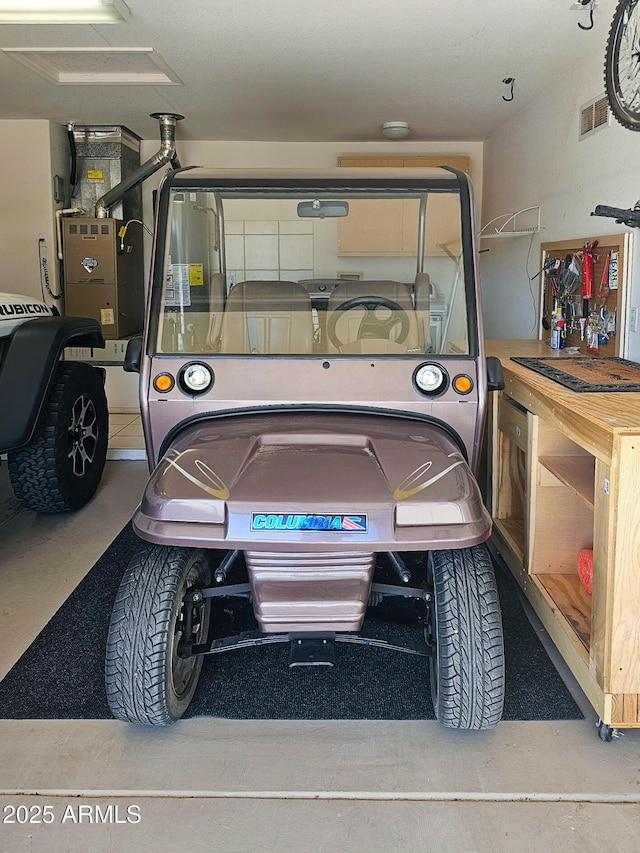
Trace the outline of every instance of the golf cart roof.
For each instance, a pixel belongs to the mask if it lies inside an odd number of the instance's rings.
[[[466,182],[467,175],[445,167],[427,168],[347,168],[337,167],[321,169],[247,169],[188,167],[169,174],[170,184],[176,187],[213,186],[269,186],[333,188],[337,189],[347,186],[365,186],[397,188],[408,187],[446,191],[454,191],[459,188],[461,179]]]

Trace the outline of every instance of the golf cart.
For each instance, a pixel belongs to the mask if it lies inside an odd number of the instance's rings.
[[[127,567],[113,609],[106,655],[106,689],[113,716],[140,724],[163,725],[182,717],[194,693],[205,654],[221,654],[273,641],[291,644],[291,666],[332,664],[336,643],[357,642],[429,656],[435,714],[444,726],[475,730],[495,727],[501,716],[505,686],[502,625],[493,567],[484,543],[492,527],[476,481],[489,391],[503,386],[500,363],[484,357],[472,192],[467,174],[450,169],[332,169],[320,172],[186,169],[167,172],[158,195],[151,287],[144,336],[129,343],[124,369],[139,371],[142,416],[151,476],[132,524],[143,543]],[[407,649],[362,633],[364,614],[388,596],[416,598],[425,609],[425,641]],[[212,600],[250,599],[258,628],[232,637],[215,637]],[[382,558],[393,571],[393,582],[381,582],[376,567]],[[352,246],[362,234],[375,244],[368,252]],[[400,250],[384,248],[393,234],[401,239]],[[337,273],[346,262],[361,269],[356,273]]]
[[[25,508],[46,513],[56,513],[79,509],[92,498],[100,482],[105,462],[108,442],[108,413],[104,385],[106,372],[87,363],[61,360],[65,346],[104,348],[104,341],[100,324],[91,318],[61,317],[55,308],[28,296],[0,292],[0,453],[7,454],[9,477],[15,496]]]

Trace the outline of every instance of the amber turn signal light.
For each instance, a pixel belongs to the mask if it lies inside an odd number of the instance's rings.
[[[163,393],[170,391],[173,388],[175,381],[173,376],[167,373],[158,374],[153,381],[153,385],[156,391]]]
[[[469,376],[461,374],[454,377],[452,384],[455,391],[464,395],[469,394],[473,388],[473,381]]]

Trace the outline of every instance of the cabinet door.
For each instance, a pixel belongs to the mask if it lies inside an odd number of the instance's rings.
[[[415,256],[417,246],[419,201],[415,200],[397,200],[398,204],[374,200],[353,200],[350,204],[350,215],[338,222],[338,256]],[[458,255],[460,251],[460,233],[459,206],[454,196],[430,196],[427,207],[427,232],[424,255],[444,255],[448,251]],[[412,157],[388,156],[369,157],[347,156],[337,158],[340,167],[405,168],[425,168],[441,166],[449,166],[469,173],[469,156],[439,156],[429,155]]]
[[[391,155],[369,156],[352,155],[338,157],[338,166],[343,167],[365,167],[394,168],[399,167],[430,168],[442,166],[448,166],[469,173],[470,158],[466,156],[442,156],[438,155],[396,156]]]
[[[355,155],[353,156],[342,156],[338,158],[338,165],[341,167],[365,167],[392,168],[403,167],[406,159],[401,156],[361,156]],[[415,164],[419,166],[424,164]]]
[[[432,195],[428,197],[426,213],[426,228],[425,255],[441,255],[449,252],[458,256],[461,251],[460,222],[460,210],[457,196],[448,195]],[[419,200],[407,199],[402,202],[403,206],[402,249],[404,254],[415,256],[417,250],[418,232]]]
[[[530,423],[530,414],[504,393],[499,393],[494,413],[494,441],[493,445],[492,508],[495,526],[513,553],[519,566],[527,566],[528,539],[527,530],[528,497],[530,493],[530,445],[535,432],[535,422]]]
[[[381,255],[399,255],[403,253],[403,200],[354,199],[349,201],[349,216],[339,219],[338,230],[338,255],[374,256]]]

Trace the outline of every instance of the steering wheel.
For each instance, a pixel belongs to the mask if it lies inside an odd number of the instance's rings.
[[[378,332],[383,331],[388,340],[393,329],[399,322],[401,326],[396,342],[401,344],[406,339],[410,328],[410,321],[407,312],[396,302],[385,297],[373,296],[360,296],[347,300],[336,307],[330,317],[327,328],[327,335],[331,341],[338,349],[346,343],[339,340],[336,331],[337,324],[342,313],[356,308],[364,308],[366,313],[362,320],[358,333],[358,339],[367,338],[378,338],[382,336]],[[395,313],[385,320],[377,317],[376,310],[382,307]]]

